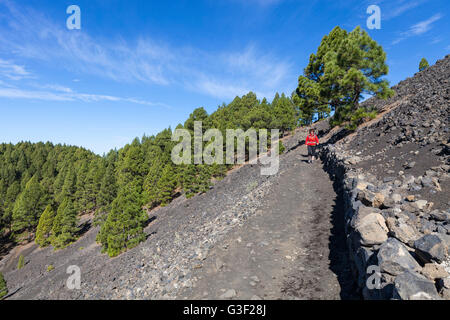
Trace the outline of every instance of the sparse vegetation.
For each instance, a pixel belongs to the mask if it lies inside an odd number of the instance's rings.
[[[8,290],[6,280],[5,280],[3,275],[0,271],[0,299],[1,299],[8,294]]]
[[[346,125],[346,128],[351,131],[354,131],[360,124],[376,117],[378,111],[374,110],[370,111],[362,107],[360,107],[351,115],[350,119],[349,124]]]
[[[23,255],[20,255],[18,262],[17,269],[19,270],[23,268],[25,264],[25,259]]]
[[[48,265],[47,270],[49,272],[50,272],[55,269],[53,265]]]
[[[419,71],[422,71],[429,67],[429,65],[428,61],[424,58],[422,58],[419,64]]]

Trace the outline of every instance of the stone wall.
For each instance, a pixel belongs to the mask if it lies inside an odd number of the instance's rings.
[[[449,257],[450,235],[450,210],[432,210],[432,203],[404,192],[416,183],[433,183],[437,177],[447,174],[448,168],[444,166],[429,170],[426,175],[415,178],[407,175],[396,179],[378,180],[374,175],[356,170],[351,165],[359,160],[347,153],[339,145],[331,144],[324,147],[321,152],[321,157],[328,173],[332,176],[343,195],[345,209],[342,217],[345,221],[345,231],[353,272],[364,299],[450,299],[450,261]]]

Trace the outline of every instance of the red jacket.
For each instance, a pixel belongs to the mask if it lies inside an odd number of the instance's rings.
[[[306,138],[305,144],[308,146],[314,146],[320,143],[319,142],[317,135],[313,134],[315,135],[308,135]]]

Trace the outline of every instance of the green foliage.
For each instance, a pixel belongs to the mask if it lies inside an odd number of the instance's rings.
[[[309,124],[314,113],[327,114],[331,111],[335,111],[334,119],[329,123],[336,125],[349,120],[354,112],[359,109],[359,103],[363,95],[374,95],[380,98],[387,98],[395,94],[389,87],[389,83],[383,78],[388,72],[388,67],[385,62],[386,54],[381,46],[358,26],[350,33],[336,26],[328,35],[324,36],[316,54],[311,54],[308,66],[304,69],[304,75],[299,77],[299,84],[296,91],[296,95],[293,99],[299,107],[304,123]]]
[[[67,246],[71,243],[76,240],[76,233],[78,232],[77,223],[77,213],[73,203],[71,199],[67,198],[66,197],[58,208],[56,216],[55,216],[51,232],[51,236],[50,240],[52,245],[57,249],[63,248]]]
[[[19,196],[14,206],[12,217],[14,222],[12,227],[14,232],[19,233],[25,230],[29,231],[36,225],[40,215],[42,212],[45,204],[44,193],[40,185],[37,180],[36,175],[26,183],[25,189]]]
[[[117,187],[115,173],[115,167],[114,163],[115,159],[115,158],[107,160],[108,163],[101,181],[100,185],[100,189],[96,198],[97,209],[95,214],[94,225],[97,226],[101,226],[104,222],[106,218],[107,214],[110,210],[112,201],[116,198],[117,194]]]
[[[31,239],[37,229],[40,217],[47,205],[58,207],[65,198],[74,200],[74,205],[78,212],[93,210],[97,207],[96,200],[105,171],[106,161],[89,151],[76,147],[39,143],[22,142],[15,145],[9,144],[0,144],[0,231],[8,234],[12,231],[17,241],[26,234]],[[114,181],[111,188],[114,188]]]
[[[48,205],[45,210],[41,216],[39,220],[39,223],[37,227],[36,236],[35,242],[41,247],[45,247],[49,245],[50,243],[50,237],[53,226],[55,215],[51,205]]]
[[[429,67],[429,65],[428,61],[424,58],[422,58],[419,64],[419,71],[422,71]]]
[[[23,255],[20,255],[18,262],[17,269],[19,270],[23,268],[25,264],[25,259]]]
[[[0,299],[1,299],[8,294],[8,290],[6,280],[5,280],[3,275],[0,271]]]
[[[103,251],[107,253],[111,258],[128,249],[133,248],[146,238],[143,229],[148,217],[142,209],[141,205],[142,201],[139,188],[136,184],[130,183],[119,192],[118,197],[113,201],[111,211],[108,215],[106,220],[103,224],[97,236],[97,241],[101,243]]]
[[[347,124],[346,128],[351,131],[355,131],[357,127],[364,122],[375,118],[377,114],[377,110],[369,111],[362,107],[360,107],[351,115],[349,124]]]
[[[2,215],[0,217],[1,224],[6,228],[8,228],[10,232],[12,228],[13,216],[13,210],[15,203],[16,199],[20,193],[20,182],[18,181],[14,181],[7,189],[6,195],[3,201],[3,210],[0,209],[0,213],[3,211]]]
[[[47,268],[47,272],[50,272],[55,269],[53,265],[48,265]]]
[[[272,120],[271,127],[280,129],[282,135],[287,131],[292,130],[296,128],[298,119],[297,119],[295,106],[292,100],[286,97],[284,93],[280,97],[277,93],[272,103]],[[266,128],[263,123],[262,128]]]
[[[159,195],[159,190],[157,186],[159,181],[161,177],[161,173],[162,163],[159,159],[155,159],[152,163],[150,167],[147,175],[144,182],[144,199],[146,203],[149,203],[151,207],[155,206],[157,204]]]
[[[282,141],[280,140],[279,139],[278,150],[278,154],[282,154],[285,150],[286,149]]]
[[[157,197],[157,202],[161,204],[161,206],[165,206],[169,203],[173,196],[174,189],[176,185],[176,177],[174,173],[174,169],[169,162],[164,168],[161,174],[161,176],[157,183],[158,196]]]

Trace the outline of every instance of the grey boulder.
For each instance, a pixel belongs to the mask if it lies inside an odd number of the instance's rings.
[[[406,246],[395,238],[389,238],[386,242],[381,245],[379,251],[377,255],[380,271],[393,275],[397,275],[402,273],[408,270],[419,271],[421,267],[409,252]]]

